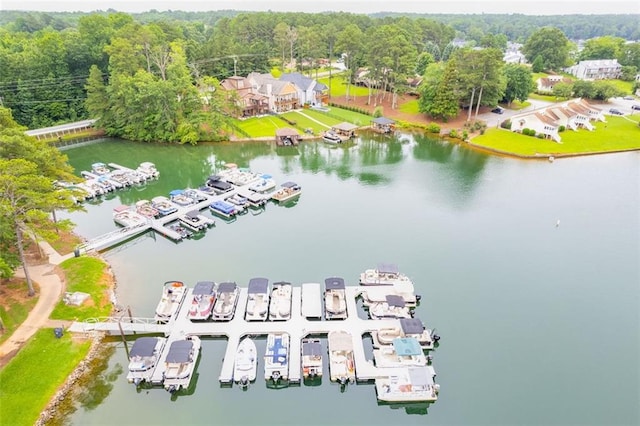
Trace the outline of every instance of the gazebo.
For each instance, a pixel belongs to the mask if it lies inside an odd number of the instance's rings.
[[[381,133],[392,133],[395,129],[395,121],[391,119],[384,117],[379,117],[371,120],[371,128],[375,131]]]
[[[342,137],[347,139],[355,137],[355,130],[359,127],[351,123],[344,122],[335,125],[331,128],[333,131]]]
[[[292,128],[286,127],[284,128],[280,128],[276,130],[276,146],[294,146],[298,145],[299,141],[300,141],[301,137],[297,130]]]

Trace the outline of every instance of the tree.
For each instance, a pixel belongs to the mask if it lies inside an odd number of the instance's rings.
[[[470,99],[469,106],[468,120],[470,120],[471,110],[473,107],[475,98],[475,113],[477,118],[480,105],[487,105],[494,106],[499,100],[503,98],[504,92],[505,82],[502,71],[504,64],[502,58],[503,54],[498,48],[488,48],[479,50],[463,49],[456,52],[454,57],[459,65],[459,71],[461,86],[461,92],[469,94],[464,97]]]
[[[533,62],[539,55],[543,61],[543,68],[546,70],[558,70],[569,65],[569,59],[570,45],[569,41],[565,35],[560,29],[553,27],[544,27],[534,32],[528,39],[523,46],[522,51],[528,61]]]
[[[426,70],[427,66],[432,63],[435,62],[434,58],[430,53],[425,51],[418,55],[415,71],[416,74],[422,76]]]
[[[7,268],[14,270],[20,262],[23,267],[28,288],[28,295],[32,297],[35,293],[26,261],[24,250],[25,245],[24,236],[25,231],[47,236],[55,237],[55,230],[61,226],[68,226],[69,222],[53,223],[49,220],[49,214],[55,209],[74,209],[73,191],[64,189],[55,189],[54,181],[60,179],[74,179],[65,157],[55,148],[26,135],[23,128],[14,123],[6,109],[0,107],[0,115],[3,125],[0,129],[0,190],[0,260],[3,276],[6,276]],[[17,247],[18,255],[13,251],[13,247]]]
[[[552,94],[558,99],[567,99],[571,97],[573,92],[573,85],[569,83],[559,82],[553,86]]]
[[[620,57],[623,45],[625,44],[625,40],[623,38],[610,36],[601,37],[595,38],[585,41],[583,49],[580,53],[580,60],[613,59]]]
[[[533,73],[539,73],[544,71],[544,62],[541,56],[537,55],[534,60],[532,64],[532,68],[531,68]]]
[[[349,24],[339,33],[336,42],[336,51],[341,52],[345,59],[345,64],[347,71],[347,81],[346,100],[349,101],[350,95],[350,88],[355,69],[357,69],[359,57],[363,54],[364,44],[364,35],[361,29],[356,24]]]
[[[503,101],[510,105],[514,99],[523,102],[527,100],[529,95],[534,87],[531,70],[525,66],[517,64],[507,64],[504,68],[504,75],[506,79],[506,84]]]
[[[595,97],[596,93],[594,85],[592,81],[582,80],[576,80],[573,84],[573,96],[582,98],[591,99]]]
[[[459,111],[459,92],[458,88],[460,84],[456,61],[455,59],[451,59],[446,64],[436,63],[430,65],[427,69],[423,83],[419,103],[419,110],[432,116],[446,121],[450,118],[456,117]]]

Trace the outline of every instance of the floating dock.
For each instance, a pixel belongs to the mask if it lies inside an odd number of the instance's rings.
[[[175,316],[166,324],[153,324],[153,319],[123,317],[119,319],[99,322],[74,322],[68,330],[72,332],[83,332],[100,331],[115,335],[124,334],[164,333],[168,338],[166,349],[174,341],[189,335],[224,337],[228,339],[227,346],[219,378],[220,383],[229,384],[233,382],[233,370],[237,345],[244,336],[266,335],[270,333],[288,333],[290,337],[289,383],[301,383],[301,340],[309,335],[321,335],[340,330],[349,332],[353,340],[356,376],[357,381],[368,381],[393,375],[393,368],[382,368],[374,366],[372,361],[366,359],[362,335],[387,328],[400,327],[400,319],[359,319],[356,298],[368,288],[360,286],[346,286],[347,316],[345,320],[311,320],[304,317],[301,312],[302,298],[301,286],[293,286],[292,302],[291,319],[284,321],[272,321],[258,322],[245,320],[245,311],[248,294],[247,288],[240,288],[240,293],[233,318],[229,321],[218,321],[192,322],[188,318],[189,303],[183,303]],[[151,382],[157,385],[161,382],[166,351],[159,360]],[[188,289],[184,300],[191,301],[192,289]]]

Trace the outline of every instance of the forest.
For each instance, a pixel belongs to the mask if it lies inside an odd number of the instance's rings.
[[[422,15],[326,13],[322,14],[227,11],[210,12],[151,12],[128,14],[111,11],[91,13],[53,13],[5,11],[0,17],[0,105],[10,108],[16,123],[33,128],[98,116],[107,134],[137,140],[188,143],[221,138],[229,124],[229,112],[216,88],[219,81],[232,75],[295,68],[304,74],[319,69],[327,58],[344,60],[349,80],[354,81],[358,68],[367,67],[377,88],[395,94],[407,92],[406,78],[421,75],[430,83],[421,93],[421,110],[434,117],[445,118],[462,105],[489,105],[521,98],[530,85],[523,86],[529,71],[516,66],[506,66],[500,61],[508,41],[522,42],[529,63],[539,59],[544,70],[556,70],[582,59],[617,58],[630,76],[640,68],[640,43],[625,43],[640,38],[637,15],[526,16],[522,15]],[[586,38],[588,48],[579,53],[573,40]],[[542,49],[548,38],[553,48]],[[465,49],[453,40],[465,40]]]

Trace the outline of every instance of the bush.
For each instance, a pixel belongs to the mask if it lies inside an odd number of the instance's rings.
[[[454,138],[458,138],[460,137],[458,131],[455,129],[451,129],[449,132],[449,137]]]
[[[559,126],[558,130],[559,134],[560,132],[564,132],[566,129],[564,125],[560,125],[562,126]]]
[[[381,106],[379,106],[375,108],[373,112],[373,116],[374,118],[378,118],[383,116],[383,107]]]
[[[512,124],[513,123],[509,120],[505,120],[500,124],[501,128],[509,130],[511,130]],[[483,133],[483,130],[481,130],[481,133]]]
[[[430,123],[427,127],[427,131],[430,133],[440,133],[441,129],[441,128],[438,124],[434,123]]]
[[[462,133],[462,140],[464,141],[468,140],[468,134],[467,130],[464,130]]]

